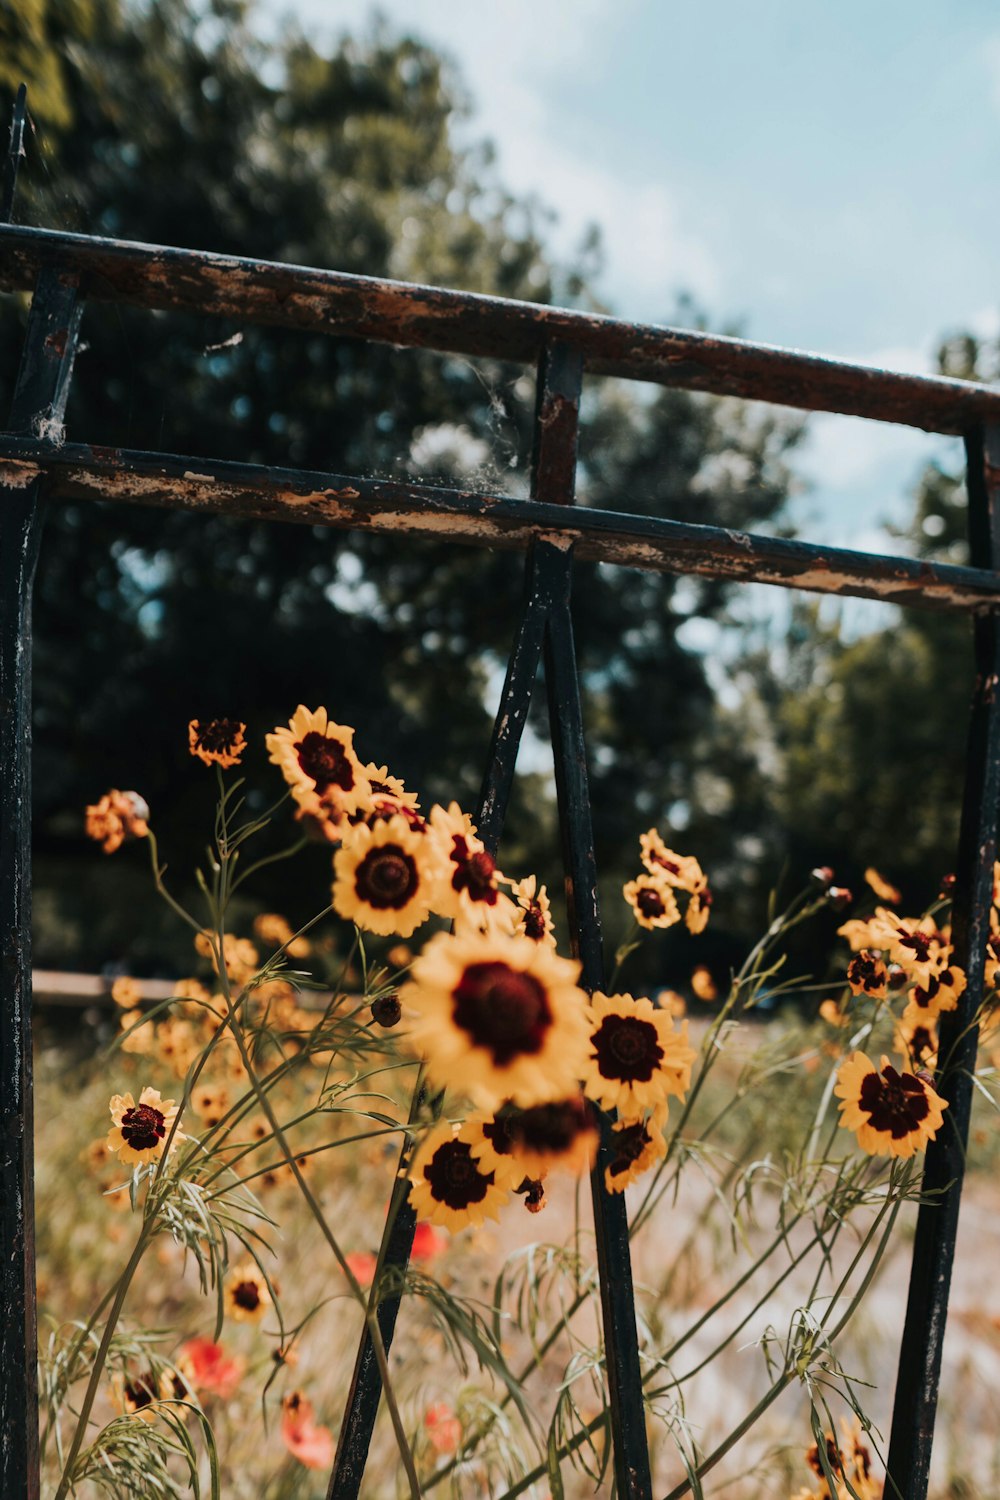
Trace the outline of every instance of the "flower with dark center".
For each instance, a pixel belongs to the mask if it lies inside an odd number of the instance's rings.
[[[270,1292],[262,1274],[252,1261],[247,1261],[234,1268],[227,1279],[225,1290],[225,1310],[235,1321],[256,1322],[261,1320],[272,1303]]]
[[[378,997],[371,1003],[371,1012],[373,1021],[385,1029],[389,1029],[397,1025],[401,1018],[402,1010],[398,994],[393,992]]]
[[[348,834],[334,858],[333,904],[339,915],[366,930],[382,935],[408,936],[429,917],[433,895],[439,883],[440,867],[435,847],[400,814],[384,820],[360,824]]]
[[[509,935],[497,931],[438,933],[413,963],[410,980],[400,998],[419,1015],[411,1039],[426,1058],[430,1081],[439,1087],[456,1086],[487,1110],[510,1100],[522,1107],[572,1093],[583,1068],[586,1048],[585,996],[576,983],[580,965],[563,959],[546,946],[519,934]]]
[[[549,1170],[560,1169],[581,1175],[592,1168],[599,1140],[595,1115],[581,1093],[564,1099],[538,1105],[513,1113],[511,1124],[516,1160],[526,1176],[535,1178],[544,1176]]]
[[[496,1218],[509,1192],[497,1184],[493,1171],[486,1170],[471,1150],[474,1132],[467,1125],[459,1128],[443,1122],[431,1131],[415,1155],[410,1171],[412,1204],[420,1218],[442,1225],[455,1232],[471,1224],[481,1224],[488,1218]]]
[[[270,760],[280,767],[297,801],[304,807],[314,808],[318,798],[321,806],[328,803],[340,818],[371,804],[370,788],[353,747],[353,729],[333,723],[324,707],[311,712],[301,704],[286,727],[279,727],[265,737]]]
[[[488,1049],[496,1066],[505,1066],[519,1056],[537,1054],[541,1049],[553,1018],[544,987],[536,978],[501,961],[468,964],[464,969],[454,992],[453,1021],[469,1035],[472,1045]]]
[[[706,882],[703,888],[691,895],[685,915],[685,925],[692,934],[697,935],[704,931],[707,925],[714,899],[712,891]]]
[[[631,1117],[650,1106],[664,1103],[671,1095],[682,1096],[689,1086],[691,1067],[696,1054],[688,1044],[686,1021],[677,1029],[670,1012],[654,1007],[648,998],[635,998],[627,994],[610,996],[594,993],[588,1015],[591,1022],[591,1049],[583,1079],[586,1094],[607,1109],[618,1109]]]
[[[519,1112],[514,1107],[507,1105],[493,1113],[476,1113],[466,1119],[466,1129],[472,1153],[479,1163],[481,1170],[493,1173],[497,1185],[506,1189],[514,1189],[524,1174],[514,1155],[514,1142],[513,1122]]]
[[[704,889],[707,884],[706,878],[697,859],[692,856],[679,855],[667,847],[657,830],[653,827],[640,837],[640,850],[642,862],[647,871],[672,887],[694,893]]]
[[[189,724],[189,752],[208,765],[215,763],[224,769],[239,764],[246,745],[245,733],[246,723],[234,719],[223,718],[204,721],[192,720]]]
[[[515,914],[517,929],[536,942],[544,943],[555,949],[554,926],[550,911],[550,902],[544,885],[539,886],[535,875],[530,875],[521,881],[511,883],[511,895],[517,903]]]
[[[116,1374],[111,1381],[115,1403],[121,1410],[124,1415],[137,1416],[147,1422],[156,1420],[159,1383],[156,1376],[151,1369],[140,1375],[130,1377],[123,1374]]]
[[[622,1192],[666,1153],[666,1144],[661,1130],[652,1118],[622,1119],[612,1126],[612,1148],[614,1155],[605,1172],[605,1184],[608,1192]]]
[[[867,950],[862,950],[851,962],[847,971],[847,980],[854,995],[865,993],[873,998],[883,998],[887,992],[889,977],[888,969],[884,961]]]
[[[930,975],[924,984],[918,984],[909,991],[910,1003],[923,1010],[928,1018],[935,1018],[943,1012],[955,1010],[959,998],[966,988],[967,982],[965,972],[956,965],[949,965]]]
[[[643,874],[623,887],[624,898],[631,905],[637,924],[648,930],[662,929],[672,926],[680,921],[680,913],[674,892],[670,885],[659,874]]]
[[[841,1125],[855,1132],[861,1148],[870,1154],[910,1157],[934,1138],[943,1121],[943,1110],[949,1106],[925,1080],[907,1072],[897,1072],[883,1056],[878,1071],[864,1053],[854,1052],[839,1068],[835,1092],[840,1100]]]
[[[142,1090],[138,1105],[131,1094],[113,1096],[110,1105],[113,1124],[106,1141],[107,1149],[117,1153],[123,1164],[147,1163],[160,1158],[177,1116],[178,1110],[174,1100],[163,1100],[157,1090],[147,1087]],[[172,1144],[184,1139],[182,1132],[174,1131]]]

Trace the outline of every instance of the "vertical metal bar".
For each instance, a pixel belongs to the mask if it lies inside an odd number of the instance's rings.
[[[601,989],[604,982],[602,938],[579,687],[569,603],[571,552],[551,548],[550,566],[564,578],[564,601],[550,617],[546,640],[545,665],[567,886],[567,897],[574,950],[583,962],[582,982],[589,991]],[[601,1111],[601,1147],[591,1180],[617,1495],[622,1500],[650,1500],[651,1484],[631,1268],[627,1214],[624,1195],[608,1193],[604,1180],[606,1167],[613,1158],[610,1117]]]
[[[550,601],[545,640],[545,674],[566,882],[567,907],[574,952],[581,959],[583,985],[591,992],[604,987],[603,945],[579,682],[571,614],[572,547],[566,541],[540,540],[535,544],[537,585]],[[651,1484],[634,1301],[625,1195],[607,1193],[604,1170],[613,1157],[610,1116],[601,1111],[601,1147],[591,1182],[616,1480],[617,1500],[650,1500]],[[583,368],[580,353],[562,344],[546,348],[539,366],[531,491],[535,498],[569,505],[574,502],[576,465]]]
[[[994,613],[975,618],[976,677],[970,724],[952,922],[955,961],[967,972],[967,987],[955,1010],[941,1018],[939,1055],[944,1069],[935,1086],[949,1103],[944,1126],[926,1151],[923,1190],[931,1196],[919,1208],[887,1461],[886,1496],[926,1500],[944,1337],[965,1161],[978,1037],[972,1020],[982,1000],[1000,801],[1000,616]],[[971,563],[976,567],[1000,570],[1000,426],[992,425],[966,438]]]
[[[30,876],[31,594],[44,517],[40,479],[0,492],[0,786],[0,1301],[0,1495],[34,1498],[38,1493],[37,1343],[34,1262],[33,1133],[31,997],[31,907]],[[77,282],[50,268],[40,273],[31,308],[11,414],[11,430],[50,435],[61,428],[81,309]]]
[[[485,846],[495,855],[508,805],[518,748],[526,719],[540,657],[549,599],[539,586],[532,548],[526,568],[526,593],[495,721],[488,762],[475,820]],[[328,1490],[328,1500],[354,1500],[359,1495],[382,1390],[381,1377],[368,1327],[362,1334]],[[409,1263],[417,1217],[409,1202],[408,1146],[403,1147],[383,1235],[371,1297],[376,1297],[383,1270],[393,1268],[401,1280]],[[377,1319],[386,1352],[391,1346],[401,1298],[395,1293],[382,1297],[378,1304]],[[411,1108],[411,1120],[415,1118],[426,1099],[418,1089]]]

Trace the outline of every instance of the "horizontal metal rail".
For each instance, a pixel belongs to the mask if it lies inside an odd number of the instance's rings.
[[[1000,419],[1000,391],[953,379],[897,373],[733,338],[651,324],[636,324],[580,311],[433,287],[238,257],[16,226],[0,226],[0,290],[31,291],[41,268],[54,265],[79,277],[86,298],[163,310],[181,310],[260,324],[286,326],[386,343],[535,364],[545,346],[558,342],[581,353],[585,371],[814,410],[845,414],[959,435],[979,424]]]
[[[574,545],[575,557],[642,569],[768,584],[827,594],[863,597],[911,607],[981,613],[1000,607],[1000,575],[989,570],[867,553],[665,519],[407,483],[264,467],[187,457],[0,437],[0,491],[24,489],[44,473],[48,497],[57,500],[106,500],[379,533],[406,534],[472,545],[522,551],[535,538],[558,535]]]

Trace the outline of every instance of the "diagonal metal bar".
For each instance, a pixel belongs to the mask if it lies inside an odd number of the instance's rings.
[[[967,972],[967,987],[956,1008],[941,1019],[939,1055],[944,1069],[935,1086],[949,1102],[943,1129],[927,1149],[923,1185],[927,1197],[918,1215],[887,1462],[886,1497],[926,1498],[971,1106],[979,1028],[972,1022],[982,1000],[1000,805],[1000,620],[993,614],[975,621],[976,678],[970,724],[953,909],[954,960]],[[993,425],[970,436],[966,441],[971,555],[975,567],[1000,569],[1000,426]]]
[[[45,512],[39,479],[5,495],[0,509],[0,790],[0,1297],[5,1315],[0,1323],[0,1495],[33,1498],[38,1494],[38,1414],[34,1239],[34,1175],[31,1000],[31,758],[31,595]],[[15,432],[61,431],[82,306],[75,280],[49,268],[41,274],[33,297],[9,423]]]
[[[21,159],[24,155],[24,133],[27,115],[26,102],[26,85],[22,82],[18,88],[12,115],[9,144],[3,175],[2,198],[0,202],[0,223],[9,223],[12,218],[18,173]]]
[[[516,759],[539,663],[549,600],[539,584],[533,548],[527,563],[525,599],[494,724],[489,756],[475,821],[487,850],[495,854],[507,811]],[[366,1326],[361,1338],[328,1491],[328,1500],[354,1500],[359,1494],[383,1388],[370,1333]],[[401,1298],[398,1289],[379,1297],[378,1289],[384,1271],[390,1273],[389,1286],[400,1287],[410,1259],[417,1217],[409,1201],[408,1169],[410,1150],[408,1142],[402,1149],[373,1282],[372,1299],[377,1301],[377,1321],[387,1354],[392,1344]],[[427,1101],[425,1090],[417,1087],[411,1108],[410,1122],[417,1118]]]

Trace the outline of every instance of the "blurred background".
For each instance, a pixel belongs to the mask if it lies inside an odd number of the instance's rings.
[[[238,0],[24,0],[0,10],[0,112],[25,79],[32,123],[15,216],[22,223],[396,277],[732,333],[895,367],[991,380],[998,370],[997,305],[991,251],[1000,236],[995,180],[1000,106],[1000,25],[986,4],[800,5],[589,0],[469,7],[452,0],[276,4]],[[83,809],[112,785],[142,792],[180,885],[203,848],[215,783],[186,753],[188,719],[228,715],[247,720],[253,797],[277,793],[262,736],[303,702],[357,728],[358,749],[431,799],[475,801],[520,594],[522,560],[423,543],[91,504],[60,507],[49,518],[35,595],[36,964],[168,976],[189,970],[189,942],[137,877],[147,853],[134,845],[107,859],[83,836]],[[963,622],[885,607],[581,565],[577,619],[599,860],[608,893],[638,871],[638,833],[656,823],[669,843],[700,858],[717,891],[713,923],[698,941],[672,931],[650,947],[648,982],[675,982],[702,961],[722,977],[763,924],[768,891],[798,887],[816,864],[856,889],[870,863],[902,887],[907,912],[933,899],[954,858],[970,675],[970,633]],[[436,480],[525,495],[534,379],[520,367],[95,305],[87,310],[67,419],[71,439],[351,473]],[[586,381],[580,503],[956,561],[965,558],[961,444],[924,434],[606,380]],[[560,884],[548,742],[543,713],[530,728],[501,866]],[[330,850],[318,846],[292,876],[262,877],[258,899],[303,922],[327,899]],[[0,405],[10,400],[28,299],[0,297]]]

